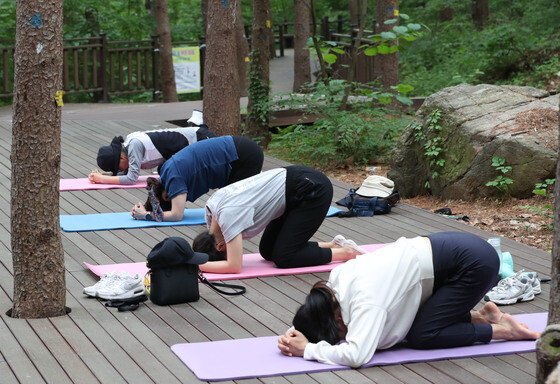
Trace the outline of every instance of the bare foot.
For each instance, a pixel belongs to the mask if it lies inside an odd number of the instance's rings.
[[[488,323],[493,324],[498,323],[504,314],[498,307],[495,303],[491,302],[488,302],[484,304],[484,306],[478,311],[481,315]]]
[[[492,325],[493,333],[492,339],[517,340],[534,340],[540,337],[540,333],[532,331],[513,318],[510,314],[504,313],[501,319],[498,323]]]

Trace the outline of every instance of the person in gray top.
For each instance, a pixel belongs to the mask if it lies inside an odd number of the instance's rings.
[[[232,184],[217,191],[208,200],[206,206],[206,220],[208,229],[197,236],[193,243],[193,249],[198,252],[208,253],[210,261],[199,266],[202,271],[216,273],[239,273],[242,267],[243,239],[249,239],[263,232],[259,246],[260,253],[263,258],[273,262],[280,268],[302,267],[325,264],[337,260],[347,260],[355,257],[359,252],[350,246],[339,246],[331,242],[315,242],[309,241],[322,223],[332,202],[333,190],[330,180],[319,171],[303,166],[289,166],[285,168],[273,169]]]
[[[174,154],[189,145],[208,138],[215,137],[214,133],[210,131],[206,125],[202,124],[201,126],[175,128],[147,131],[139,131],[131,133],[124,140],[122,136],[114,137],[110,144],[99,148],[97,159],[97,164],[103,171],[112,173],[112,175],[105,175],[98,171],[91,172],[88,177],[91,183],[112,184],[133,184],[137,182],[141,169],[152,169],[160,166]]]

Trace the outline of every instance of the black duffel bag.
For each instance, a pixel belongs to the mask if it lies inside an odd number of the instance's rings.
[[[199,269],[199,265],[208,261],[208,255],[204,253],[194,252],[188,242],[180,237],[168,237],[156,245],[149,253],[147,259],[147,266],[149,270],[150,279],[149,296],[151,301],[158,305],[168,305],[198,301],[200,297],[198,282],[199,280],[222,294],[231,295],[237,295],[245,293],[245,287],[229,284],[209,282],[202,274]],[[217,286],[231,288],[233,292],[220,290]]]

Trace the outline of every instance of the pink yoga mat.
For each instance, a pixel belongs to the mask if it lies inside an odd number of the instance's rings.
[[[274,264],[263,259],[257,252],[256,254],[244,254],[242,272],[239,274],[221,274],[205,273],[206,278],[211,281],[220,280],[228,280],[270,276],[286,275],[310,273],[327,272],[331,270],[340,263],[333,263],[311,267],[293,268],[283,269],[275,267]],[[144,275],[148,270],[145,262],[98,265],[94,265],[84,262],[85,266],[92,271],[95,275],[100,276],[112,271],[125,271],[134,274]],[[386,244],[370,244],[360,246],[370,252],[374,251],[384,246]]]
[[[209,342],[176,344],[171,347],[173,352],[187,365],[200,380],[209,381],[218,381],[317,372],[350,369],[344,366],[322,364],[315,361],[308,361],[298,357],[288,357],[281,354],[277,348],[277,342],[278,336],[263,337]],[[531,352],[535,350],[535,341],[496,341],[488,344],[480,344],[464,347],[430,350],[416,350],[398,346],[391,349],[376,352],[373,358],[362,367],[368,367],[380,365],[389,365],[459,358]],[[515,315],[517,319],[527,324],[531,329],[541,332],[545,329],[547,320],[547,313],[534,313],[530,314]]]
[[[159,175],[146,175],[144,176],[140,176],[137,183],[129,185],[111,184],[103,184],[91,183],[88,178],[64,179],[60,179],[60,191],[96,190],[113,189],[146,188],[146,179],[149,177],[154,177],[159,178]]]

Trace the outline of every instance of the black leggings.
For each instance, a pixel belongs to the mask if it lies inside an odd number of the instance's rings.
[[[260,253],[265,259],[274,262],[280,268],[304,267],[325,264],[332,261],[332,253],[330,249],[320,248],[317,242],[308,241],[318,229],[324,220],[332,201],[333,189],[331,182],[325,175],[314,169],[302,166],[288,166],[286,180],[286,208],[284,214],[269,223],[263,233],[259,246]]]
[[[263,151],[262,150],[257,143],[250,139],[240,136],[233,136],[235,147],[238,155],[238,159],[232,162],[230,174],[226,185],[228,185],[255,175],[261,172],[264,159]]]
[[[428,235],[432,247],[434,270],[434,283],[433,294],[419,309],[407,337],[407,341],[411,347],[421,349],[445,348],[471,345],[478,342],[487,343],[492,339],[492,329],[490,324],[472,324],[470,311],[498,281],[499,257],[491,245],[479,237],[469,233],[451,232],[442,232]]]

